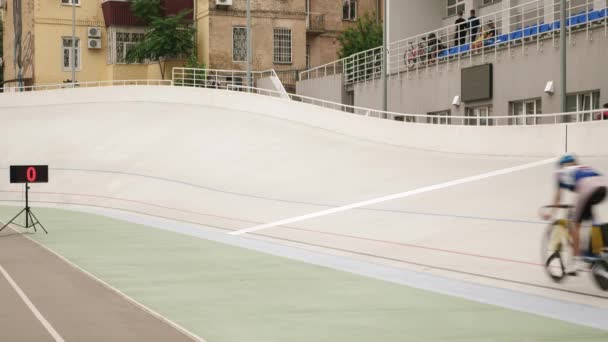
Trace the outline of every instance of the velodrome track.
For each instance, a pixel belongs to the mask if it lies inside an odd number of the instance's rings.
[[[17,206],[22,199],[22,187],[8,184],[8,165],[33,163],[50,165],[50,183],[31,186],[33,207],[56,207],[94,213],[193,235],[204,231],[209,239],[265,251],[264,246],[280,246],[266,252],[385,280],[380,268],[431,276],[424,284],[408,278],[404,284],[581,324],[591,317],[598,318],[587,325],[607,329],[606,314],[608,295],[595,288],[588,274],[555,285],[546,277],[540,264],[539,240],[544,225],[536,211],[552,197],[554,158],[563,150],[562,127],[486,127],[460,128],[402,124],[340,113],[262,96],[213,90],[170,87],[109,87],[0,95],[0,115],[3,125],[3,143],[0,147],[0,179],[7,180],[0,188],[2,204]],[[584,162],[608,172],[608,159],[597,144],[587,149],[584,132],[606,132],[608,123],[582,124],[578,137],[575,129],[568,143],[580,150]],[[87,270],[87,251],[60,243],[75,238],[58,224],[48,237],[36,235],[32,238]],[[318,254],[365,263],[366,270],[320,262]],[[27,244],[21,237],[9,235],[0,239],[0,245]],[[46,277],[30,277],[14,279],[28,288]],[[143,326],[167,327],[151,315]],[[0,255],[0,266],[9,263],[10,253]],[[2,221],[8,220],[11,210],[3,208]],[[146,313],[131,304],[132,315]],[[94,286],[94,279],[76,281]],[[599,215],[608,220],[605,205]],[[121,308],[107,305],[107,313]],[[205,339],[206,326],[197,334]],[[86,246],[92,241],[73,240]],[[294,250],[306,255],[292,256]],[[461,132],[447,135],[448,129]]]

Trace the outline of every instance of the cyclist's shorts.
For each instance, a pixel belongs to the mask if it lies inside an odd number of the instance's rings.
[[[605,199],[607,190],[605,177],[599,176],[595,176],[581,179],[576,186],[576,191],[578,195],[574,211],[573,221],[580,224],[583,220],[593,220],[593,214],[592,210],[593,206],[599,204]]]

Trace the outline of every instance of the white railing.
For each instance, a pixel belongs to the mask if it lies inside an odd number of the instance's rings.
[[[251,85],[256,86],[258,81],[263,78],[274,77],[279,80],[281,80],[274,69],[262,71],[251,71],[251,81],[247,83],[247,71],[237,70],[204,69],[198,68],[183,68],[173,68],[172,76],[174,85],[179,86],[202,87],[209,88],[224,89],[229,85]]]
[[[7,86],[0,88],[4,92],[20,92],[39,91],[72,88],[106,87],[107,86],[173,86],[173,80],[110,80],[108,81],[96,81],[84,82],[66,83],[44,84],[29,86]]]
[[[550,40],[556,47],[560,29],[560,8],[551,1],[536,0],[490,14],[479,17],[479,24],[468,28],[453,25],[390,43],[388,47],[389,58],[387,67],[389,75],[399,77],[404,74],[427,72],[433,68],[440,70],[453,62],[463,66],[485,63],[491,58],[497,59],[499,49],[510,54],[517,49],[524,50],[531,47],[541,49],[545,41]],[[569,1],[569,6],[566,10],[568,39],[572,39],[572,32],[585,32],[587,39],[591,39],[591,30],[603,27],[604,36],[608,38],[608,11],[606,3],[594,0]],[[383,58],[383,47],[378,47],[349,56],[343,61],[346,84],[380,78]],[[467,20],[468,24],[475,23]]]
[[[525,126],[536,125],[548,125],[592,121],[608,121],[608,108],[564,113],[540,114],[504,115],[500,116],[446,115],[418,114],[410,114],[384,111],[348,105],[295,94],[286,94],[276,91],[259,88],[236,85],[228,85],[225,90],[246,92],[309,104],[361,116],[398,121],[414,124],[438,124],[464,126],[496,126],[519,125]]]
[[[498,116],[492,115],[488,116],[470,115],[461,116],[445,113],[440,115],[428,114],[413,114],[384,111],[348,105],[295,94],[289,94],[284,91],[278,91],[229,83],[224,83],[221,88],[230,91],[242,91],[279,98],[284,100],[300,102],[357,115],[390,120],[401,121],[406,123],[478,126],[532,125],[542,125],[594,121],[608,121],[608,108],[587,110],[563,113],[507,115]],[[187,86],[198,87],[204,84],[195,82],[178,84],[170,80],[114,80],[110,81],[102,81],[52,84],[18,87],[6,87],[2,89],[6,92],[25,92],[72,88],[136,86]],[[273,69],[262,72],[256,72],[262,77],[277,76]]]
[[[307,70],[300,72],[299,81],[306,80],[322,77],[339,74],[343,73],[344,63],[345,59],[341,59],[336,61],[329,63]]]

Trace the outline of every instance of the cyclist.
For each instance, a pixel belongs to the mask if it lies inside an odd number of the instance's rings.
[[[606,197],[607,185],[606,179],[598,172],[589,167],[578,164],[576,157],[571,154],[566,154],[559,159],[557,173],[557,190],[552,204],[559,205],[561,198],[561,189],[569,190],[577,194],[577,197],[574,208],[574,217],[572,217],[573,227],[570,227],[570,233],[572,237],[574,253],[576,261],[581,260],[581,255],[579,237],[582,220],[593,220],[593,207],[603,201]],[[544,219],[547,220],[554,216],[556,209],[554,208],[552,212],[544,214]]]

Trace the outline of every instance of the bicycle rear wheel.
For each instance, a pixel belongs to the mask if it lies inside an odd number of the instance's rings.
[[[569,234],[562,221],[557,221],[548,225],[543,233],[541,244],[541,261],[543,264],[547,273],[553,281],[560,282],[567,276],[566,269],[567,263],[571,258],[572,253],[569,241]]]

